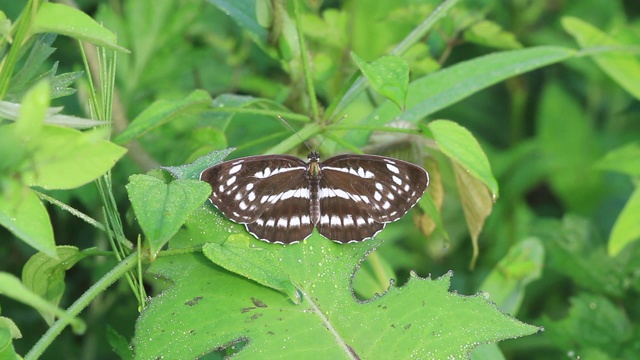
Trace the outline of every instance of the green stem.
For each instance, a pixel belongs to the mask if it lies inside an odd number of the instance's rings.
[[[137,265],[138,252],[133,252],[106,274],[80,297],[67,309],[67,313],[73,317],[78,316],[82,310],[88,306],[94,299],[114,283]],[[25,356],[23,360],[34,360],[40,357],[48,347],[69,323],[66,319],[58,319],[47,331]]]
[[[401,42],[390,52],[390,55],[401,55],[422,38],[433,26],[436,22],[447,14],[448,10],[452,8],[459,0],[445,0],[420,24]],[[366,88],[366,81],[361,74],[353,83],[338,103],[334,103],[327,109],[326,114],[330,114],[329,118],[340,113],[347,105],[351,104],[356,97]]]
[[[298,34],[299,46],[301,55],[302,67],[307,87],[311,109],[312,119],[316,120],[320,119],[320,114],[311,72],[310,65],[302,28],[302,22],[300,14],[298,0],[294,4],[294,9],[296,21],[296,29]]]

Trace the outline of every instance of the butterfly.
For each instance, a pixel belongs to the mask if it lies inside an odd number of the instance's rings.
[[[244,224],[247,230],[258,239],[272,243],[291,244],[304,240],[312,234],[315,227],[322,236],[339,243],[359,242],[373,237],[384,228],[386,224],[400,219],[418,202],[429,184],[429,175],[423,168],[412,163],[388,157],[373,155],[338,155],[321,162],[318,152],[312,150],[306,162],[296,157],[287,155],[266,155],[245,157],[224,162],[205,169],[199,179],[210,184],[212,191],[209,199],[224,215],[235,222]]]

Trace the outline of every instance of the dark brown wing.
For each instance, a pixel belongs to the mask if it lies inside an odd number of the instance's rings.
[[[236,222],[246,224],[247,230],[260,239],[270,242],[289,243],[306,238],[314,229],[308,218],[310,206],[309,183],[307,176],[307,164],[296,157],[283,155],[266,155],[247,157],[229,161],[210,167],[202,172],[200,179],[210,184],[212,188],[211,201],[225,216]]]
[[[418,201],[428,186],[428,173],[420,167],[411,163],[391,158],[372,155],[341,155],[329,159],[321,164],[321,178],[319,188],[319,198],[322,217],[318,227],[321,234],[338,242],[360,241],[371,237],[384,228],[385,224],[397,220],[406,214]]]

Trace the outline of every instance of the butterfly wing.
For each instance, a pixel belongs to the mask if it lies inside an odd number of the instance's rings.
[[[212,190],[210,200],[223,214],[233,221],[244,224],[249,232],[261,240],[286,244],[302,240],[312,234],[313,226],[309,218],[310,201],[309,182],[307,176],[307,164],[296,157],[283,155],[267,155],[242,158],[220,163],[201,172],[200,180],[210,183]]]
[[[321,176],[318,193],[322,217],[318,225],[319,232],[324,236],[339,242],[361,241],[370,238],[383,229],[386,223],[396,221],[407,213],[409,209],[415,205],[425,191],[429,181],[428,173],[420,167],[408,162],[381,156],[369,155],[340,155],[329,159],[321,164]]]

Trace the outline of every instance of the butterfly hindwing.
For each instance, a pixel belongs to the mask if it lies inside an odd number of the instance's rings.
[[[329,159],[321,164],[322,177],[319,189],[320,206],[324,221],[318,225],[320,232],[327,237],[340,242],[358,241],[372,237],[383,228],[385,224],[400,219],[420,199],[428,184],[428,174],[424,169],[411,163],[382,156],[368,155],[340,155]],[[341,234],[340,239],[336,239],[337,234]]]

